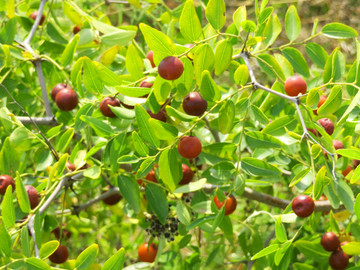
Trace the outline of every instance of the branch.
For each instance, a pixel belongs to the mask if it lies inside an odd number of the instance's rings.
[[[58,124],[55,118],[53,117],[32,117],[32,121],[29,117],[16,117],[21,123],[25,125],[28,124],[33,124],[34,122],[39,125],[46,125],[55,126]]]
[[[53,115],[51,109],[50,102],[47,91],[44,77],[42,69],[42,64],[41,59],[35,59],[37,60],[33,61],[34,64],[36,69],[39,80],[40,85],[42,94],[42,97],[44,102],[46,114],[47,117],[53,117]]]

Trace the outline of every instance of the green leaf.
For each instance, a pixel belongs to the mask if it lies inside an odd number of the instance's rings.
[[[106,34],[102,36],[101,37],[101,42],[106,45],[109,46],[116,46],[114,45],[123,46],[127,45],[135,38],[136,34],[136,31],[126,30],[124,30],[116,28],[117,30],[111,33]]]
[[[120,84],[122,84],[122,80],[119,75],[118,75],[108,68],[101,64],[97,62],[94,62],[94,65],[97,67],[98,71],[98,75],[101,80],[103,83],[104,84],[108,86],[117,86]]]
[[[226,12],[225,1],[223,0],[209,0],[209,1],[206,7],[205,14],[207,19],[211,25],[215,30],[220,30],[224,25],[226,21]]]
[[[148,157],[150,158],[145,159],[141,164],[139,169],[138,170],[136,174],[136,178],[142,178],[146,176],[151,170],[154,166],[154,164],[155,162],[153,157]]]
[[[23,213],[29,213],[31,209],[30,207],[30,203],[28,195],[24,185],[21,179],[20,180],[20,175],[18,171],[17,174],[15,181],[16,181],[16,194],[20,208]]]
[[[123,175],[119,175],[118,178],[118,185],[121,194],[129,204],[137,215],[140,211],[140,207],[141,203],[140,198],[140,192],[138,183],[135,180]]]
[[[258,107],[251,103],[249,113],[251,117],[260,123],[266,125],[269,123],[269,119],[267,117]]]
[[[104,263],[101,269],[104,270],[115,270],[122,269],[124,265],[125,259],[125,249],[123,248],[121,248]]]
[[[250,33],[251,32],[255,32],[256,28],[256,24],[252,21],[250,20],[246,20],[241,22],[241,28],[245,31]]]
[[[318,104],[320,97],[319,91],[318,88],[312,88],[308,93],[307,97],[306,98],[306,103],[309,107],[313,109],[317,109]]]
[[[30,150],[33,139],[33,137],[29,132],[24,126],[20,126],[22,127],[17,127],[11,134],[9,138],[9,141],[13,148],[17,150],[25,151]]]
[[[144,64],[143,60],[140,56],[137,49],[136,48],[133,44],[130,44],[126,52],[126,58],[125,63],[127,71],[131,74],[134,79],[137,80],[143,77]]]
[[[194,182],[190,182],[189,184],[178,187],[174,192],[175,193],[187,193],[196,191],[202,189],[202,188],[206,183],[207,179],[205,178],[203,178],[199,180]]]
[[[202,33],[202,29],[201,24],[197,15],[193,1],[194,0],[187,0],[184,6],[180,17],[179,24],[180,31],[183,36],[188,40],[193,42],[199,39]]]
[[[235,107],[234,103],[230,100],[227,100],[222,106],[219,111],[219,118],[218,124],[219,122],[219,129],[222,134],[226,134],[230,132],[233,127],[233,123],[235,118]]]
[[[184,203],[180,202],[177,203],[176,211],[178,218],[183,225],[188,226],[191,222],[191,216],[188,209],[185,205]]]
[[[141,87],[131,87],[123,86],[122,86],[115,87],[118,93],[122,94],[129,97],[141,97],[150,93],[151,92],[151,88]]]
[[[173,117],[176,119],[187,122],[190,122],[196,120],[197,118],[196,116],[192,116],[185,113],[179,111],[170,106],[167,105],[166,108],[166,112],[168,116]]]
[[[165,185],[169,188],[172,193],[181,179],[181,173],[180,164],[177,159],[177,156],[175,150],[171,149],[165,149],[161,154],[159,160],[159,168],[160,176]]]
[[[199,46],[194,55],[194,67],[195,75],[197,82],[198,85],[200,85],[203,71],[207,69],[210,73],[211,72],[214,66],[215,62],[215,56],[213,51],[209,44],[204,44],[200,46]]]
[[[101,167],[94,165],[92,166],[86,170],[83,174],[84,176],[92,179],[98,179],[100,177],[101,173]]]
[[[233,48],[231,42],[227,39],[226,39],[219,42],[216,47],[215,54],[215,75],[219,75],[221,74],[227,69],[230,64],[232,60]]]
[[[0,245],[0,249],[7,257],[11,257],[12,244],[12,240],[7,230],[6,230],[3,218],[0,217],[0,240],[1,238]],[[26,231],[27,229],[25,225]]]
[[[336,154],[337,153],[345,157],[352,159],[356,159],[360,160],[360,149],[352,148],[345,148],[347,149],[342,149],[336,150]]]
[[[146,141],[156,148],[160,146],[160,142],[158,138],[157,138],[153,129],[149,122],[150,116],[143,107],[136,103],[135,107],[135,111],[137,123],[138,123],[140,136]]]
[[[309,168],[307,168],[303,170],[296,174],[292,180],[291,181],[289,185],[289,187],[293,187],[294,186],[304,178],[308,175],[311,169]]]
[[[81,15],[67,2],[65,0],[63,3],[63,10],[66,17],[68,17],[71,22],[75,25],[81,26],[83,23],[83,19]]]
[[[355,205],[354,204],[355,213],[358,219],[360,219],[360,194],[358,194],[356,198]]]
[[[235,25],[237,30],[240,32],[241,27],[241,23],[247,19],[247,14],[246,7],[245,5],[243,6],[239,6],[237,10],[233,13],[233,21]]]
[[[79,41],[80,37],[79,35],[75,35],[70,42],[65,48],[61,57],[61,62],[62,66],[67,66],[72,64],[75,52]]]
[[[347,183],[342,180],[340,179],[338,180],[337,193],[340,199],[343,203],[345,205],[346,209],[352,213],[354,212],[354,194],[352,190]]]
[[[211,228],[214,232],[215,230],[219,225],[221,223],[225,216],[225,207],[222,207],[217,213],[214,221],[213,222],[212,226],[211,227]]]
[[[347,254],[352,256],[356,256],[360,255],[360,242],[352,241],[345,245],[341,246],[341,249]]]
[[[317,111],[318,115],[326,115],[331,114],[338,110],[339,109],[342,102],[342,87],[340,86],[334,86],[331,90],[330,94],[324,103]]]
[[[325,65],[328,58],[328,55],[325,49],[320,45],[316,43],[307,43],[305,46],[305,50],[310,59],[319,67],[323,69]]]
[[[93,244],[80,253],[80,254],[77,258],[75,263],[76,269],[77,270],[88,269],[95,260],[98,253],[98,246],[97,244]]]
[[[132,139],[134,146],[136,152],[141,156],[148,156],[149,154],[149,149],[145,143],[142,140],[139,135],[136,131],[133,131],[132,135]]]
[[[56,251],[59,246],[59,242],[55,240],[51,241],[50,241],[42,245],[39,252],[39,258],[41,259],[45,259],[47,258]]]
[[[326,184],[326,168],[324,165],[318,172],[316,175],[314,189],[314,199],[317,200],[320,198],[323,193],[323,188]]]
[[[288,47],[289,48],[284,48],[282,51],[282,53],[286,59],[290,62],[293,67],[295,71],[302,75],[306,77],[309,77],[310,75],[309,68],[305,59],[301,53],[301,52],[294,48]]]
[[[52,268],[47,264],[43,261],[37,258],[33,257],[31,258],[27,258],[25,259],[26,269],[29,270],[51,270]]]
[[[57,144],[57,148],[58,152],[63,153],[65,152],[72,139],[74,134],[74,129],[72,128],[70,128],[64,132],[60,138]]]
[[[220,157],[221,158],[233,159],[232,158],[232,156],[236,150],[236,145],[232,143],[227,143],[223,142],[225,143],[214,143],[210,145],[203,146],[202,148],[202,152]]]
[[[358,36],[358,32],[349,26],[339,23],[329,23],[324,26],[321,31],[322,34],[328,37],[338,39],[344,39],[356,37]]]
[[[21,250],[23,254],[27,257],[30,257],[31,255],[30,246],[30,242],[28,228],[27,226],[23,226],[21,230]],[[0,237],[2,237],[1,234],[0,232]],[[3,239],[5,238],[0,238]]]
[[[13,42],[16,34],[17,28],[17,19],[16,17],[14,18],[9,19],[4,26],[3,24],[2,27],[0,31],[0,44],[7,44],[11,45]]]
[[[100,63],[106,66],[107,66],[111,65],[114,61],[117,54],[119,50],[119,46],[118,45],[114,45],[114,46],[110,48],[101,54],[100,61]]]
[[[210,73],[208,70],[204,70],[201,76],[200,93],[203,98],[208,101],[214,101],[219,100],[221,96],[218,87],[212,78]]]
[[[149,121],[154,131],[157,138],[161,140],[171,140],[178,136],[178,132],[177,128],[172,125],[168,124],[158,120],[151,118],[150,117]]]
[[[263,249],[257,253],[252,257],[251,256],[251,260],[255,260],[263,257],[273,253],[279,249],[280,247],[280,245],[278,244],[273,244]]]
[[[84,116],[80,116],[80,119],[88,124],[93,128],[97,135],[103,137],[107,137],[113,135],[114,132],[111,126],[107,124],[103,121],[89,116],[83,115]]]
[[[301,21],[298,15],[296,7],[293,5],[291,5],[288,9],[286,13],[285,20],[285,28],[286,34],[290,41],[294,41],[299,36],[301,29]]]
[[[325,65],[323,75],[323,82],[326,83],[330,81],[331,80],[336,81],[340,79],[344,73],[345,71],[345,60],[343,55],[337,47],[328,58]]]
[[[275,230],[276,238],[279,242],[283,243],[287,241],[287,236],[285,228],[281,221],[281,215],[280,215],[277,220],[275,226]]]
[[[93,94],[98,95],[96,94],[101,94],[103,90],[103,85],[101,79],[98,74],[98,70],[96,65],[94,65],[92,61],[88,58],[84,58],[83,67],[83,81],[85,88]]]
[[[13,192],[12,187],[10,184],[7,188],[1,204],[1,212],[3,220],[4,223],[6,227],[10,228],[14,226],[15,224],[15,213],[14,206],[12,200],[13,200],[12,193]]]
[[[154,90],[154,94],[158,103],[160,104],[164,104],[168,98],[171,91],[172,87],[168,80],[166,80],[159,76],[157,76],[153,86]]]
[[[302,252],[306,257],[313,258],[322,259],[322,257],[327,258],[329,257],[329,253],[322,248],[321,247],[320,243],[316,244],[312,242],[304,240],[299,240],[295,242],[294,246]]]
[[[250,157],[246,157],[242,159],[241,164],[242,169],[248,174],[251,175],[260,176],[264,177],[265,176],[279,176],[281,175],[281,171],[274,166],[266,162],[265,161]]]
[[[249,132],[245,132],[245,138],[247,143],[249,147],[253,149],[260,148],[281,148],[283,144],[280,140],[268,134],[256,131],[247,131]]]
[[[168,213],[168,203],[166,195],[164,189],[155,184],[151,183],[149,183],[145,185],[145,195],[148,201],[150,206],[153,210],[161,223],[165,224]]]
[[[272,15],[266,24],[263,34],[263,35],[265,38],[264,43],[268,46],[272,45],[276,40],[278,36],[281,32],[281,25],[279,20],[276,14],[275,14],[273,15]]]
[[[216,218],[216,215],[210,215],[212,216],[207,216],[197,219],[191,223],[191,224],[186,227],[187,232],[188,231],[193,229],[197,227],[202,225],[203,224],[213,220]]]
[[[268,7],[261,11],[261,12],[258,18],[258,24],[260,25],[266,22],[268,18],[272,15],[274,8],[272,7]]]
[[[285,76],[283,72],[281,67],[277,61],[274,57],[268,54],[259,54],[258,57],[258,62],[261,68],[266,73],[270,76],[274,78],[278,77],[277,76],[283,80],[285,80]]]
[[[249,71],[247,66],[243,64],[242,63],[236,70],[234,74],[234,79],[236,83],[237,84],[242,86],[246,84],[248,82],[249,76]]]

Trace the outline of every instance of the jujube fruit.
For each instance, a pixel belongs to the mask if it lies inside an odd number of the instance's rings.
[[[112,195],[104,199],[103,200],[104,203],[108,205],[114,205],[118,203],[122,198],[121,194],[119,192],[117,193]],[[103,194],[105,192],[104,190]]]
[[[338,236],[333,232],[327,232],[323,234],[321,238],[321,244],[325,250],[330,251],[334,251],[338,249],[340,245],[340,242]]]
[[[329,135],[332,135],[334,131],[334,125],[333,123],[330,119],[326,118],[322,118],[317,121],[325,130]]]
[[[68,230],[64,228],[62,228],[62,239],[65,239],[66,240],[70,238],[72,234],[71,231]],[[56,227],[56,228],[52,230],[52,232],[54,235],[56,239],[60,239],[60,227]]]
[[[327,97],[323,95],[321,95],[319,100],[318,105],[317,107],[319,108],[324,104],[327,99]],[[314,114],[317,115],[317,110],[313,110]]]
[[[76,107],[78,103],[78,99],[77,95],[74,90],[73,90],[70,88],[64,88],[64,89],[60,91],[56,94],[55,101],[59,109],[65,111],[70,111]]]
[[[168,56],[163,59],[160,63],[158,67],[158,72],[160,76],[164,79],[169,80],[175,80],[179,78],[182,74],[184,70],[184,68],[183,64],[179,58],[172,56]]]
[[[292,209],[297,216],[302,217],[306,217],[310,216],[313,212],[315,208],[315,206],[314,202],[312,198],[306,195],[299,195],[293,200],[292,205]]]
[[[179,185],[184,185],[190,183],[192,180],[194,175],[194,171],[191,170],[186,164],[182,164],[182,172],[183,176],[180,182],[179,181]]]
[[[69,161],[67,161],[66,166],[70,171],[75,171],[76,170],[76,166],[72,163]]]
[[[225,215],[229,215],[233,213],[235,210],[237,206],[237,202],[235,197],[232,195],[228,196],[225,200],[226,201],[220,201],[216,195],[215,194],[214,200],[213,198],[215,205],[216,205],[218,209],[222,209],[221,208],[224,204],[225,202]]]
[[[151,110],[147,110],[147,111],[151,118],[153,118],[163,122],[166,122],[167,117],[166,116],[166,112],[163,110],[159,110],[159,112],[157,113],[152,113]]]
[[[145,80],[143,80],[139,85],[139,87],[150,88],[153,86],[153,83],[149,82]]]
[[[329,259],[329,265],[335,270],[342,270],[347,268],[349,261],[349,257],[344,251],[340,249],[340,250],[333,251]]]
[[[156,244],[152,243],[149,247],[148,243],[143,243],[138,249],[138,254],[140,261],[144,262],[148,262],[150,263],[154,262],[157,254],[157,248]]]
[[[74,26],[73,30],[73,34],[75,35],[82,29],[78,26]]]
[[[182,106],[184,110],[187,114],[196,116],[200,116],[206,111],[207,107],[207,101],[203,99],[200,93],[196,92],[191,92],[184,98]]]
[[[117,98],[113,97],[105,97],[100,103],[99,107],[101,112],[104,116],[111,117],[115,117],[115,114],[114,114],[109,106],[109,105],[114,107],[118,107],[120,106],[120,102]]]
[[[13,192],[15,188],[15,182],[13,178],[11,176],[7,175],[0,175],[0,195],[4,195],[8,186],[11,185],[12,187]]]
[[[147,53],[146,57],[150,62],[152,67],[155,68],[153,67],[157,67],[156,66],[153,59],[153,51],[151,50]]]
[[[59,83],[55,85],[51,91],[51,96],[52,100],[54,100],[55,102],[56,95],[62,90],[66,88],[67,88],[71,89],[72,88],[68,85],[64,83]]]
[[[35,21],[38,15],[38,11],[34,11],[29,17],[31,17],[29,18]],[[40,25],[42,25],[45,19],[45,16],[46,15],[42,14],[39,24]]]
[[[201,152],[202,149],[202,145],[200,141],[197,137],[191,136],[183,136],[180,140],[178,144],[178,151],[182,157],[189,159],[193,159],[199,156]]]
[[[34,187],[30,185],[26,185],[25,188],[27,192],[29,198],[30,204],[31,209],[34,209],[39,203],[39,195],[35,187]]]
[[[356,160],[356,159],[352,161],[354,169],[355,167],[356,169],[359,164],[360,166],[360,160]]]
[[[293,76],[286,80],[285,85],[285,92],[290,96],[298,96],[301,92],[301,94],[305,94],[307,89],[307,85],[305,81],[302,77],[298,76]]]
[[[333,145],[335,149],[336,150],[345,148],[344,147],[344,146],[342,142],[338,140],[333,140],[332,143],[333,141]],[[339,159],[341,156],[342,155],[338,155]]]
[[[349,174],[352,169],[352,167],[348,165],[342,172],[342,175],[345,177]]]
[[[158,183],[158,182],[155,175],[155,171],[154,169],[150,169],[152,170],[146,175],[145,179],[151,182]],[[137,181],[140,186],[144,185],[143,184],[143,181],[140,179],[137,180]]]
[[[68,254],[68,250],[66,246],[60,244],[56,250],[53,254],[49,256],[49,260],[54,263],[57,264],[61,264],[67,261],[69,253]]]

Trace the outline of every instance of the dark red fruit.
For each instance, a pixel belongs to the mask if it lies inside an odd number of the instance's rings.
[[[199,156],[201,152],[202,148],[202,145],[200,141],[197,137],[191,136],[183,136],[180,140],[178,144],[178,151],[182,157],[190,159],[193,159]]]
[[[192,180],[194,175],[194,171],[191,170],[186,164],[182,164],[182,170],[183,176],[180,182],[179,181],[179,185],[184,185],[190,183]]]
[[[155,171],[153,168],[147,175],[145,178],[147,180],[151,182],[158,183],[158,182],[155,175]],[[137,179],[138,184],[141,186],[143,186],[143,181],[139,179],[138,181]],[[156,164],[155,167],[157,166]]]
[[[59,246],[55,252],[51,255],[49,256],[49,260],[54,263],[57,264],[61,264],[67,261],[69,253],[67,247],[63,245],[59,245]]]
[[[146,56],[146,58],[150,61],[151,65],[153,68],[156,67],[156,66],[153,59],[153,52],[151,49]]]
[[[38,11],[34,11],[29,17],[31,17],[29,18],[35,21],[38,15]],[[42,14],[39,24],[40,25],[42,25],[45,19],[45,16],[46,15]]]
[[[353,167],[356,168],[357,168],[358,165],[360,165],[360,160],[353,160],[352,163],[353,163]]]
[[[99,106],[100,110],[104,116],[111,117],[115,117],[115,115],[110,108],[109,105],[114,107],[118,107],[120,106],[120,102],[117,98],[113,97],[106,97],[101,101]]]
[[[307,85],[305,81],[302,77],[298,76],[293,76],[286,80],[285,85],[285,92],[290,96],[298,96],[301,92],[301,94],[305,94],[307,89]]]
[[[120,104],[124,107],[128,109],[134,109],[134,106],[132,105],[125,104],[124,102],[120,101]]]
[[[73,34],[75,35],[82,29],[78,26],[74,26],[73,30]]]
[[[233,213],[235,210],[237,206],[237,202],[235,197],[232,195],[231,195],[227,197],[225,201],[220,201],[216,195],[214,198],[214,202],[218,209],[222,209],[221,208],[224,204],[225,202],[225,215],[229,215]]]
[[[78,98],[75,92],[75,91],[70,88],[64,88],[64,89],[60,91],[56,94],[55,101],[59,109],[65,111],[70,111],[76,107],[78,103]]]
[[[175,80],[179,78],[182,74],[184,70],[184,68],[183,64],[179,58],[172,56],[168,56],[163,59],[160,63],[158,67],[158,72],[160,76],[164,79],[169,80]]]
[[[184,98],[182,106],[184,110],[187,114],[196,116],[200,116],[206,111],[207,107],[207,101],[203,99],[200,93],[196,92],[191,92]]]
[[[336,150],[345,148],[344,147],[344,146],[342,142],[338,140],[333,140],[332,143],[333,141],[333,145],[335,149]],[[341,156],[342,155],[338,155],[339,159]]]
[[[154,85],[152,84],[154,83],[148,82],[145,80],[144,80],[140,83],[139,87],[150,88]]]
[[[0,175],[0,195],[4,195],[8,186],[11,185],[12,187],[13,192],[15,188],[15,182],[13,178],[11,176],[7,175]]]
[[[321,95],[319,100],[318,105],[317,107],[319,108],[324,104],[327,99],[327,97],[322,95]],[[317,110],[313,110],[314,114],[317,115]]]
[[[155,114],[150,111],[152,110],[147,110],[147,111],[151,118],[153,118],[163,122],[166,122],[167,117],[166,116],[166,112],[164,110],[160,110],[159,112]]]
[[[110,196],[110,197],[103,199],[103,202],[108,205],[114,205],[118,203],[122,198],[122,197],[120,193],[116,193],[116,194]],[[104,190],[103,194],[105,192]]]
[[[319,119],[318,122],[325,130],[329,135],[332,135],[334,131],[334,125],[332,121],[330,119],[326,118],[321,118],[323,119]]]
[[[150,263],[154,262],[157,254],[157,248],[156,244],[152,243],[149,247],[148,243],[143,243],[138,249],[138,254],[140,261],[144,262],[148,262]]]
[[[26,185],[25,188],[27,192],[29,198],[31,209],[34,209],[39,203],[39,195],[35,187],[34,187],[30,185]]]
[[[352,169],[352,167],[348,165],[342,172],[342,175],[345,177],[349,174]]]
[[[55,102],[56,95],[62,90],[66,88],[72,89],[71,88],[69,85],[62,83],[57,83],[59,84],[55,85],[51,92],[51,96],[52,100],[54,100]]]
[[[349,257],[345,252],[340,249],[340,250],[333,251],[329,259],[329,265],[335,270],[345,270],[348,265],[349,261]]]
[[[308,131],[312,133],[314,134],[312,135],[318,136],[319,134],[316,129],[311,129],[307,128]]]
[[[76,170],[76,166],[72,163],[69,161],[67,161],[66,166],[70,171],[75,171]]]
[[[306,217],[310,216],[313,212],[315,208],[315,206],[314,202],[312,198],[306,195],[299,195],[293,200],[292,205],[292,209],[297,216],[300,217]]]
[[[62,239],[66,240],[70,238],[72,234],[70,231],[64,228],[62,228]],[[52,230],[53,235],[54,233],[55,238],[60,239],[60,227],[56,227],[56,228]]]
[[[321,244],[325,250],[330,251],[334,251],[338,249],[340,245],[340,242],[338,236],[333,232],[326,232],[326,233],[322,235],[321,242]]]

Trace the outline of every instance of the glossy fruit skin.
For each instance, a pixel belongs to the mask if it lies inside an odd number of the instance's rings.
[[[155,171],[156,170],[152,169],[151,170],[147,175],[145,178],[147,180],[151,182],[158,183],[158,182],[155,175]],[[143,186],[143,181],[140,179],[137,180],[137,181],[139,185],[139,186]]]
[[[53,101],[55,101],[56,95],[62,90],[66,88],[72,89],[71,88],[69,85],[62,83],[58,83],[58,84],[54,86],[51,92],[51,97]]]
[[[315,206],[314,202],[312,198],[306,195],[299,195],[293,200],[292,205],[292,209],[297,216],[300,217],[304,218],[310,216],[313,212],[315,208]]]
[[[153,51],[151,50],[147,53],[146,57],[150,62],[152,67],[155,68],[153,67],[157,67],[156,66],[153,59]]]
[[[75,35],[82,29],[78,26],[74,26],[73,30],[73,34]]]
[[[139,87],[150,88],[153,86],[153,83],[149,82],[145,80],[143,80],[139,85]]]
[[[285,85],[285,92],[290,96],[298,96],[298,94],[305,94],[307,89],[307,85],[305,81],[302,77],[298,76],[293,76],[286,80]]]
[[[181,60],[176,57],[172,56],[168,56],[163,59],[160,63],[158,67],[158,72],[160,76],[164,79],[169,80],[175,80],[179,78],[183,73],[184,69],[183,62],[182,64]]]
[[[330,119],[326,118],[322,118],[317,121],[325,130],[329,135],[332,135],[334,131],[334,125],[333,123]]]
[[[348,165],[342,172],[342,175],[345,177],[349,174],[352,169],[352,167]]]
[[[237,202],[235,197],[232,195],[231,195],[226,198],[226,204],[225,201],[220,201],[216,195],[214,198],[214,202],[218,209],[222,209],[221,208],[224,204],[225,202],[225,215],[229,215],[233,213],[235,210],[237,206]]]
[[[191,136],[183,136],[180,140],[178,144],[178,151],[182,157],[189,159],[193,159],[199,156],[201,152],[202,149],[202,145],[200,141],[197,137]]]
[[[180,182],[179,181],[179,185],[184,185],[190,183],[192,180],[194,175],[194,171],[191,170],[186,164],[182,164],[182,170],[183,176]]]
[[[11,176],[7,175],[0,175],[0,195],[4,195],[8,186],[11,185],[12,187],[12,191],[14,191],[15,187],[15,183],[14,179]]]
[[[120,193],[116,193],[116,194],[110,196],[110,197],[103,199],[103,202],[108,205],[114,205],[118,203],[122,198],[122,197]],[[105,192],[104,190],[103,194]]]
[[[25,188],[27,192],[29,198],[30,204],[31,209],[34,209],[39,203],[39,195],[35,187],[34,187],[30,185],[26,185]]]
[[[335,270],[342,270],[347,268],[349,261],[349,257],[345,252],[340,249],[340,250],[333,251],[329,259],[329,265]]]
[[[321,95],[319,100],[318,105],[317,107],[319,108],[324,104],[327,99],[327,97],[323,95]],[[318,115],[317,112],[317,110],[313,110],[314,114],[317,115]]]
[[[182,106],[184,110],[187,114],[196,116],[200,116],[206,111],[207,107],[207,101],[203,99],[200,93],[196,92],[191,92],[184,98]]]
[[[78,104],[78,99],[77,95],[74,90],[73,90],[70,88],[66,88],[57,93],[57,94],[55,98],[55,101],[59,109],[63,111],[70,111],[74,109]]]
[[[161,110],[157,113],[152,113],[151,110],[147,110],[147,111],[151,118],[153,118],[163,122],[166,122],[167,118],[166,116],[166,112],[163,110]]]
[[[72,163],[69,161],[67,161],[66,166],[70,171],[75,171],[76,170],[76,166]]]
[[[62,239],[65,239],[66,240],[70,238],[72,234],[71,231],[68,230],[64,228],[62,228]],[[52,232],[54,235],[56,239],[60,239],[60,227],[56,227],[56,228],[52,230]]]
[[[59,246],[55,252],[51,255],[49,256],[49,260],[54,263],[57,264],[61,264],[67,261],[69,253],[67,247],[63,245],[59,245]]]
[[[120,102],[117,98],[113,97],[105,97],[100,103],[99,107],[102,114],[107,117],[115,117],[115,115],[111,110],[109,106],[109,105],[114,107],[118,107],[120,106]]]
[[[330,251],[334,251],[338,249],[340,245],[340,241],[337,235],[333,232],[327,232],[323,234],[321,238],[321,244],[325,250]]]
[[[157,248],[156,244],[152,243],[148,249],[148,243],[143,243],[138,249],[138,254],[140,261],[144,262],[148,262],[150,263],[154,262],[157,254]]]
[[[29,17],[31,17],[29,18],[35,21],[37,16],[38,16],[38,11],[34,11]],[[42,14],[39,24],[40,25],[42,25],[45,19],[45,15],[43,14]]]
[[[332,143],[333,141],[333,145],[335,149],[335,150],[342,149],[344,149],[344,146],[342,142],[338,140],[333,140]],[[341,156],[342,158],[342,156],[338,154],[339,159]]]

